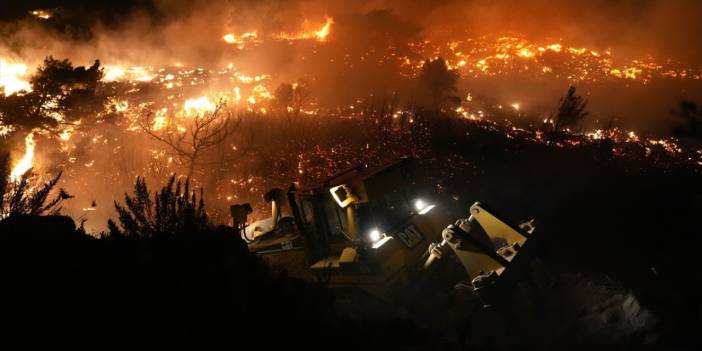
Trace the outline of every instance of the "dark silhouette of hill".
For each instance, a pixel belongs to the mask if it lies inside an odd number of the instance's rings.
[[[367,345],[377,339],[398,340],[400,349],[422,339],[422,333],[410,322],[389,316],[362,323],[340,315],[333,308],[333,297],[329,290],[309,282],[288,278],[284,272],[274,271],[247,250],[245,244],[232,229],[224,227],[200,232],[146,237],[108,237],[97,239],[79,232],[70,218],[59,216],[15,216],[0,222],[0,274],[3,280],[0,303],[2,307],[1,341],[9,350],[62,347],[100,349],[150,348],[157,349],[183,349],[242,348],[254,343],[261,348],[281,346],[317,349],[328,348],[331,342],[342,348],[353,345]],[[397,337],[409,330],[410,336]],[[364,338],[349,338],[360,334]]]

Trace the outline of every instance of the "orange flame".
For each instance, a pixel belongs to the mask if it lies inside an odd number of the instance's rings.
[[[23,157],[13,168],[10,175],[10,179],[14,182],[19,180],[28,170],[32,168],[33,158],[34,158],[35,142],[33,138],[33,134],[34,133],[30,132],[25,139],[25,153]]]
[[[315,37],[320,41],[325,41],[330,32],[331,28],[334,22],[332,17],[326,17],[326,22],[324,26],[319,30],[315,32]]]
[[[4,95],[9,95],[24,90],[31,91],[31,86],[28,81],[24,79],[28,73],[28,66],[22,63],[15,63],[6,59],[0,58],[0,90],[4,90]]]

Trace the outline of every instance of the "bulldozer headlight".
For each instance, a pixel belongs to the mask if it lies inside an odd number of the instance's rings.
[[[423,199],[418,199],[414,201],[414,206],[418,214],[423,215],[425,214],[435,207],[435,205],[426,203]]]
[[[376,242],[380,240],[382,236],[380,231],[377,229],[372,229],[369,233],[368,237],[370,240],[370,241],[375,243]]]
[[[368,234],[368,238],[372,244],[371,247],[374,249],[378,249],[393,238],[392,236],[389,236],[384,233],[380,233],[382,232],[376,228],[373,228]]]

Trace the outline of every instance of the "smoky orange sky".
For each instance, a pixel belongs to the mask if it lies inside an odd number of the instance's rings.
[[[26,22],[24,27],[17,25],[17,21],[25,18],[28,11],[38,8],[60,8],[74,23],[67,28],[60,28],[64,39],[84,30],[91,34],[72,39],[108,52],[93,52],[105,55],[114,54],[118,51],[105,42],[111,40],[153,45],[156,52],[174,53],[179,56],[211,60],[218,56],[219,34],[225,28],[233,30],[284,31],[300,26],[303,21],[314,21],[327,15],[343,19],[337,24],[344,26],[343,18],[362,16],[376,10],[388,10],[396,20],[385,24],[392,26],[400,22],[415,29],[414,34],[430,37],[453,34],[457,31],[467,31],[475,35],[499,32],[517,32],[536,38],[561,38],[584,45],[616,49],[634,54],[650,53],[698,64],[702,56],[699,41],[702,25],[698,19],[702,9],[702,2],[695,0],[591,0],[587,1],[513,0],[475,0],[469,1],[447,0],[430,1],[410,0],[321,1],[317,0],[219,0],[169,1],[165,0],[100,2],[71,0],[73,1],[25,1],[1,5],[5,8],[3,19],[6,24],[4,32],[12,31],[17,36],[8,40],[18,51],[22,45],[46,46],[39,37],[30,38],[21,30],[32,26]],[[359,41],[367,40],[362,26],[357,28]],[[397,28],[386,28],[390,33]]]

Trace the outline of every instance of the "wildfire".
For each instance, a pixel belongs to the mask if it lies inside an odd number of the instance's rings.
[[[155,113],[155,116],[153,121],[152,128],[154,130],[159,130],[163,128],[167,125],[167,119],[166,115],[168,111],[168,109],[166,108],[162,108]]]
[[[28,66],[22,63],[14,63],[6,59],[0,58],[0,90],[1,88],[6,96],[24,90],[29,91],[31,90],[31,86],[25,78],[28,76]]]
[[[240,72],[234,72],[234,76],[241,82],[247,84],[249,84],[255,82],[259,82],[270,78],[270,75],[264,75],[266,74],[261,75],[251,76],[246,75]]]
[[[520,36],[510,36],[494,37],[487,36],[436,44],[426,40],[407,44],[414,54],[410,56],[395,55],[398,65],[409,71],[403,71],[404,76],[415,77],[421,69],[423,61],[428,57],[443,57],[450,68],[459,70],[462,75],[477,77],[484,76],[488,77],[510,75],[547,75],[566,78],[572,82],[583,81],[599,81],[616,79],[637,81],[645,84],[652,79],[702,79],[702,71],[698,68],[687,68],[671,60],[659,62],[651,58],[622,61],[615,58],[610,50],[601,51],[575,46],[568,46],[563,43],[537,43]]]
[[[186,115],[191,116],[198,115],[214,111],[216,107],[210,100],[207,96],[201,96],[203,97],[189,99],[184,102],[183,109]]]
[[[52,13],[46,10],[40,9],[36,10],[34,10],[29,13],[35,17],[43,20],[47,20],[53,17]]]
[[[104,80],[109,81],[116,81],[122,79],[126,74],[126,69],[123,68],[118,66],[109,66],[109,65],[104,67]]]
[[[332,17],[326,17],[326,21],[324,25],[320,28],[315,30],[306,31],[295,33],[281,33],[274,37],[280,40],[305,40],[314,39],[318,41],[322,42],[326,41],[330,33],[332,26],[334,22]]]
[[[240,102],[241,98],[241,91],[240,87],[236,86],[233,91],[234,93],[234,99],[236,104],[238,104]]]
[[[155,76],[150,69],[142,66],[124,67],[120,66],[106,65],[104,68],[104,80],[109,82],[114,81],[118,81],[123,80],[127,81],[148,82],[153,80]]]
[[[330,32],[332,24],[334,23],[332,18],[327,16],[325,25],[319,30],[315,32],[315,37],[320,41],[325,41]]]
[[[236,45],[238,49],[242,50],[249,45],[260,43],[256,30],[251,32],[247,32],[239,35],[233,33],[229,33],[223,36],[224,41],[229,44]]]
[[[14,182],[19,180],[32,166],[34,155],[35,143],[32,131],[25,137],[25,153],[23,157],[13,168],[10,175],[10,179]]]

